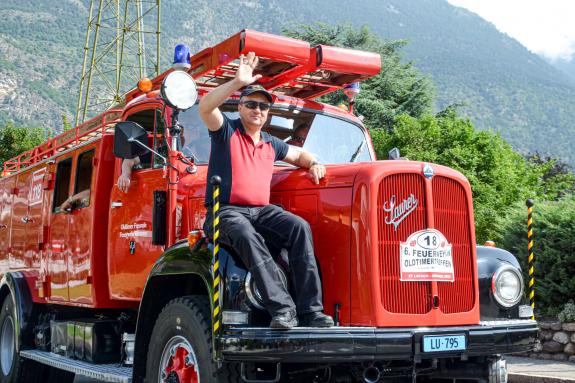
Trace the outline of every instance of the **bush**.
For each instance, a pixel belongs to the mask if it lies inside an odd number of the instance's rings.
[[[575,305],[573,301],[572,300],[565,304],[565,305],[563,309],[558,315],[559,320],[563,322],[575,322]]]
[[[413,160],[430,162],[448,166],[463,173],[469,181],[472,189],[475,214],[477,242],[482,243],[486,240],[496,240],[499,236],[494,223],[501,217],[505,217],[511,206],[516,202],[534,196],[539,188],[540,171],[531,165],[497,134],[475,130],[470,121],[458,116],[455,110],[449,109],[435,116],[429,115],[418,118],[402,115],[397,119],[393,132],[389,133],[383,130],[373,129],[370,132],[378,158],[387,158],[387,150],[397,146],[403,155]]]
[[[543,314],[554,314],[558,312],[567,300],[575,300],[575,196],[571,195],[558,201],[536,203],[533,209],[533,221],[535,296],[537,312]],[[522,266],[526,285],[528,281],[527,268],[527,253],[526,220],[527,210],[524,204],[517,204],[510,215],[502,221],[499,229],[503,235],[499,245],[515,254],[518,258]]]
[[[15,156],[33,148],[45,141],[46,135],[43,129],[38,127],[15,126],[12,122],[8,122],[5,126],[0,127],[0,163],[1,163]]]

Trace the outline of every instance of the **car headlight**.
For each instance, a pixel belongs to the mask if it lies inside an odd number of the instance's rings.
[[[524,288],[522,275],[518,269],[510,265],[505,265],[500,267],[499,267],[492,277],[492,292],[497,302],[502,306],[508,308],[514,306],[519,303],[523,295],[523,288]]]
[[[261,310],[265,310],[265,309],[261,293],[257,287],[254,279],[251,273],[248,272],[245,279],[244,286],[248,300],[253,306]],[[288,288],[288,281],[287,276],[285,272],[282,268],[278,266],[278,271],[281,280],[284,287]]]

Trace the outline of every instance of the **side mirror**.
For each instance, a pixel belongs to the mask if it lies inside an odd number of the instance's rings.
[[[400,150],[396,147],[395,147],[388,151],[388,159],[391,160],[396,160],[401,159],[401,157]]]
[[[144,154],[147,150],[151,150],[147,146],[148,141],[146,130],[137,123],[128,121],[129,122],[120,122],[115,125],[114,146],[114,155],[124,159],[131,159]]]

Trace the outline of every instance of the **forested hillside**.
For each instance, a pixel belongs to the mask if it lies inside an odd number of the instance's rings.
[[[567,74],[575,81],[575,53],[571,58],[570,60],[563,59],[559,59],[552,62],[549,63]]]
[[[318,21],[336,24],[368,25],[377,34],[388,39],[406,39],[408,43],[404,49],[406,60],[413,60],[416,67],[431,77],[437,88],[437,111],[455,103],[479,128],[497,130],[520,151],[555,155],[575,165],[575,81],[497,30],[474,14],[452,6],[443,0],[365,0],[336,5],[330,0],[240,0],[232,3],[220,0],[164,0],[162,4],[162,68],[168,68],[172,48],[176,42],[187,42],[195,51],[212,44],[244,28],[249,28],[278,33],[299,23],[310,24]],[[9,119],[47,128],[61,129],[61,114],[73,116],[80,73],[88,4],[88,0],[2,0],[0,6],[0,121]]]

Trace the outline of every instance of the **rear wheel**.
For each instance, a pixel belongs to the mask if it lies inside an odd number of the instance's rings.
[[[37,362],[20,358],[19,353],[22,344],[17,332],[18,324],[15,313],[15,305],[12,296],[8,294],[1,306],[0,317],[0,383],[72,383],[74,379],[74,374],[69,372],[60,370],[43,365]]]
[[[19,363],[17,363],[16,346],[16,327],[14,313],[14,308],[11,297],[7,296],[2,305],[0,316],[0,383],[16,381],[14,377],[18,372]]]
[[[212,360],[211,320],[209,299],[203,296],[188,296],[171,300],[161,312],[156,322],[151,336],[150,345],[146,367],[146,383],[189,383],[232,382],[240,381],[237,369],[227,365],[220,370]]]

